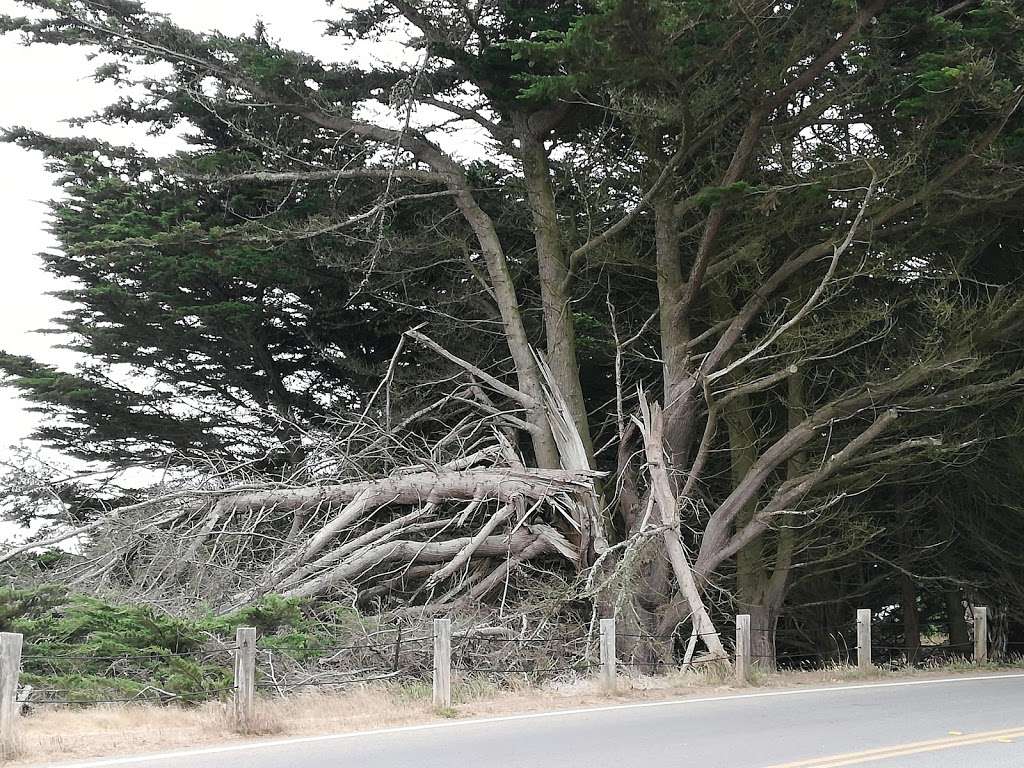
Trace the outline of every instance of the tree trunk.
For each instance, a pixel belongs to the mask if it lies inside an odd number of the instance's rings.
[[[970,651],[971,636],[970,629],[966,620],[963,596],[961,590],[956,587],[946,589],[944,594],[949,643],[953,647],[956,654],[967,656]]]
[[[774,670],[777,666],[776,630],[782,606],[770,605],[768,599],[762,599],[761,603],[756,605],[740,606],[751,616],[751,649],[752,663],[767,670]]]
[[[672,491],[665,463],[663,441],[664,419],[660,408],[656,403],[649,406],[641,396],[640,405],[644,418],[645,450],[650,473],[651,491],[660,513],[665,549],[680,591],[689,606],[692,624],[697,635],[713,656],[725,659],[727,655],[701,596],[700,591],[681,540],[678,503]]]
[[[917,604],[917,588],[912,578],[906,574],[901,574],[900,581],[904,645],[908,662],[914,664],[919,660],[921,653],[920,619]]]
[[[762,536],[749,543],[737,553],[736,597],[737,612],[751,615],[751,656],[754,664],[769,669],[774,669],[776,663],[775,646],[775,631],[779,606],[768,605],[768,584],[770,576],[766,559],[767,538]],[[756,434],[750,412],[749,398],[742,395],[723,408],[723,418],[727,426],[729,439],[730,473],[734,483],[741,481],[756,459]],[[751,522],[756,508],[756,498],[744,506],[737,518],[737,528],[741,529]]]
[[[768,537],[761,536],[752,541],[737,553],[737,609],[751,616],[751,652],[755,663],[770,670],[777,666],[776,629],[789,586],[789,577],[795,543],[795,531],[784,517],[775,537],[774,559],[769,564]],[[723,416],[729,431],[731,466],[734,485],[740,483],[756,461],[758,436],[751,415],[750,397],[742,396],[736,398],[723,408]],[[798,425],[804,418],[802,378],[798,372],[788,377],[788,428]],[[741,529],[751,522],[756,508],[756,497],[746,504],[737,518],[737,528]],[[803,471],[803,457],[798,453],[787,464],[787,476],[793,479]]]
[[[617,620],[617,630],[622,637],[617,643],[617,652],[624,662],[636,667],[638,671],[649,674],[672,663],[673,639],[660,631],[657,612],[672,589],[670,577],[671,573],[660,541],[652,539],[641,556],[642,562],[638,565],[642,576],[637,580],[641,586],[624,596],[626,605],[614,613]]]
[[[660,334],[661,342],[665,436],[669,467],[677,471],[687,465],[691,451],[695,402],[694,395],[695,380],[691,369],[688,346],[690,337],[688,318],[681,315],[685,286],[680,260],[678,226],[672,200],[660,200],[654,206]]]
[[[560,467],[557,447],[545,414],[541,377],[524,326],[518,298],[506,257],[492,219],[477,203],[467,181],[461,174],[450,176],[449,187],[456,194],[454,199],[461,213],[474,231],[487,267],[493,295],[501,316],[504,334],[516,369],[518,389],[533,401],[533,405],[527,408],[526,420],[531,426],[530,435],[538,467],[552,469]]]
[[[568,404],[592,466],[593,462],[593,446],[578,366],[575,329],[569,292],[568,271],[550,178],[550,170],[547,153],[543,140],[535,134],[526,115],[517,112],[514,122],[520,143],[526,190],[533,221],[548,361],[557,386]]]

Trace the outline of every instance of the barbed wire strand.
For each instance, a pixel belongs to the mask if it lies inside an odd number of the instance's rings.
[[[20,658],[24,661],[49,661],[72,660],[105,661],[149,659],[163,659],[183,657],[191,657],[207,655],[213,655],[232,652],[238,649],[237,645],[226,648],[210,650],[163,653],[131,654],[105,655],[63,654],[46,655],[38,654],[24,655]]]
[[[234,686],[211,689],[201,691],[178,693],[168,693],[160,697],[144,697],[139,695],[123,698],[89,699],[84,700],[66,699],[27,700],[18,703],[24,705],[33,706],[67,704],[68,705],[87,705],[117,703],[167,703],[177,700],[193,699],[203,697],[209,697],[213,694],[236,690]],[[68,694],[74,693],[74,689],[60,689],[52,691]]]
[[[275,690],[288,689],[303,687],[326,687],[333,686],[348,685],[387,679],[394,679],[400,676],[404,672],[390,672],[385,674],[374,676],[348,680],[334,681],[309,681],[301,683],[263,683],[253,686],[257,689],[271,689]]]
[[[318,652],[338,652],[350,650],[368,650],[380,648],[394,649],[396,642],[392,640],[387,642],[356,645],[334,646],[320,646],[300,648],[266,647],[260,650],[280,653],[287,652],[295,653]],[[402,638],[401,642],[403,647],[407,643],[423,642],[434,639],[431,635],[412,638]],[[425,649],[409,649],[413,650],[427,650]]]

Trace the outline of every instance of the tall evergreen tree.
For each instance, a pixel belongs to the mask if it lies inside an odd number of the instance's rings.
[[[117,103],[98,119],[134,121],[164,130],[188,125],[190,149],[165,162],[132,149],[86,139],[58,139],[22,129],[9,130],[4,138],[45,154],[67,197],[53,205],[53,228],[60,250],[42,254],[45,269],[74,286],[56,293],[69,307],[50,330],[87,361],[72,374],[21,356],[0,356],[0,367],[47,418],[36,437],[71,455],[120,464],[203,457],[270,468],[302,458],[302,430],[323,428],[333,417],[357,408],[383,373],[402,332],[416,323],[425,299],[446,290],[457,307],[469,293],[454,286],[444,266],[445,250],[461,261],[460,234],[436,222],[429,193],[403,204],[403,219],[393,217],[394,204],[378,204],[376,185],[350,183],[340,186],[287,184],[270,188],[252,181],[215,188],[198,176],[261,165],[286,152],[291,159],[332,157],[343,166],[360,161],[303,130],[303,124],[266,115],[236,126],[223,114],[212,113],[184,87],[156,104]],[[372,276],[364,270],[370,260],[376,264]],[[471,309],[451,310],[472,319]],[[433,263],[416,264],[428,253]],[[429,226],[433,236],[418,234]]]

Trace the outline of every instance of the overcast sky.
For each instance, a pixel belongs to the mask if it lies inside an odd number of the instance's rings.
[[[0,349],[17,354],[29,354],[45,362],[71,368],[75,361],[71,353],[55,348],[61,338],[37,333],[61,310],[61,303],[46,294],[62,286],[43,271],[36,254],[55,245],[47,230],[47,202],[59,194],[39,155],[8,144],[0,144],[0,231],[3,235],[3,269],[0,281]],[[115,99],[115,87],[94,83],[88,78],[95,64],[87,61],[85,50],[68,47],[20,46],[17,35],[0,35],[0,61],[6,76],[0,80],[0,127],[23,126],[49,133],[69,135],[83,132],[64,125],[63,120],[93,112]],[[339,39],[321,37],[322,24],[316,23],[333,11],[321,0],[147,0],[147,8],[168,14],[180,24],[199,30],[216,30],[234,34],[251,31],[257,18],[267,23],[270,35],[290,48],[301,49],[327,60],[347,61],[356,57]],[[0,453],[5,454],[31,432],[36,419],[12,390],[0,387]],[[90,130],[90,135],[165,153],[177,148],[174,137],[152,138],[136,130],[114,127]],[[0,14],[25,15],[27,11],[12,0],[0,0]],[[0,527],[0,541],[11,532]],[[360,51],[360,57],[374,54]]]

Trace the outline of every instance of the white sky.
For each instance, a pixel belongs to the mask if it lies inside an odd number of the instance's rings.
[[[55,245],[47,230],[46,202],[59,194],[39,155],[8,144],[0,144],[0,231],[3,235],[2,278],[0,282],[0,348],[12,353],[31,355],[42,361],[70,369],[75,363],[72,353],[54,348],[60,337],[35,333],[61,311],[61,302],[45,294],[61,287],[55,279],[43,272],[36,254]],[[0,81],[0,127],[23,126],[52,134],[71,135],[83,133],[63,124],[61,120],[93,112],[115,99],[115,88],[94,83],[88,78],[94,66],[86,60],[86,51],[69,47],[19,46],[17,35],[0,36],[0,62],[6,75]],[[270,35],[291,48],[303,50],[327,60],[345,61],[355,58],[340,39],[322,37],[320,19],[340,13],[319,0],[148,0],[147,8],[170,14],[177,23],[199,30],[216,30],[235,34],[250,31],[259,17],[268,25]],[[0,387],[0,456],[7,454],[11,446],[23,442],[38,420],[12,390]],[[162,152],[175,149],[172,138],[152,139],[136,130],[105,128],[89,134]],[[24,8],[11,0],[0,0],[0,14],[27,15]],[[0,541],[12,534],[0,524]]]

